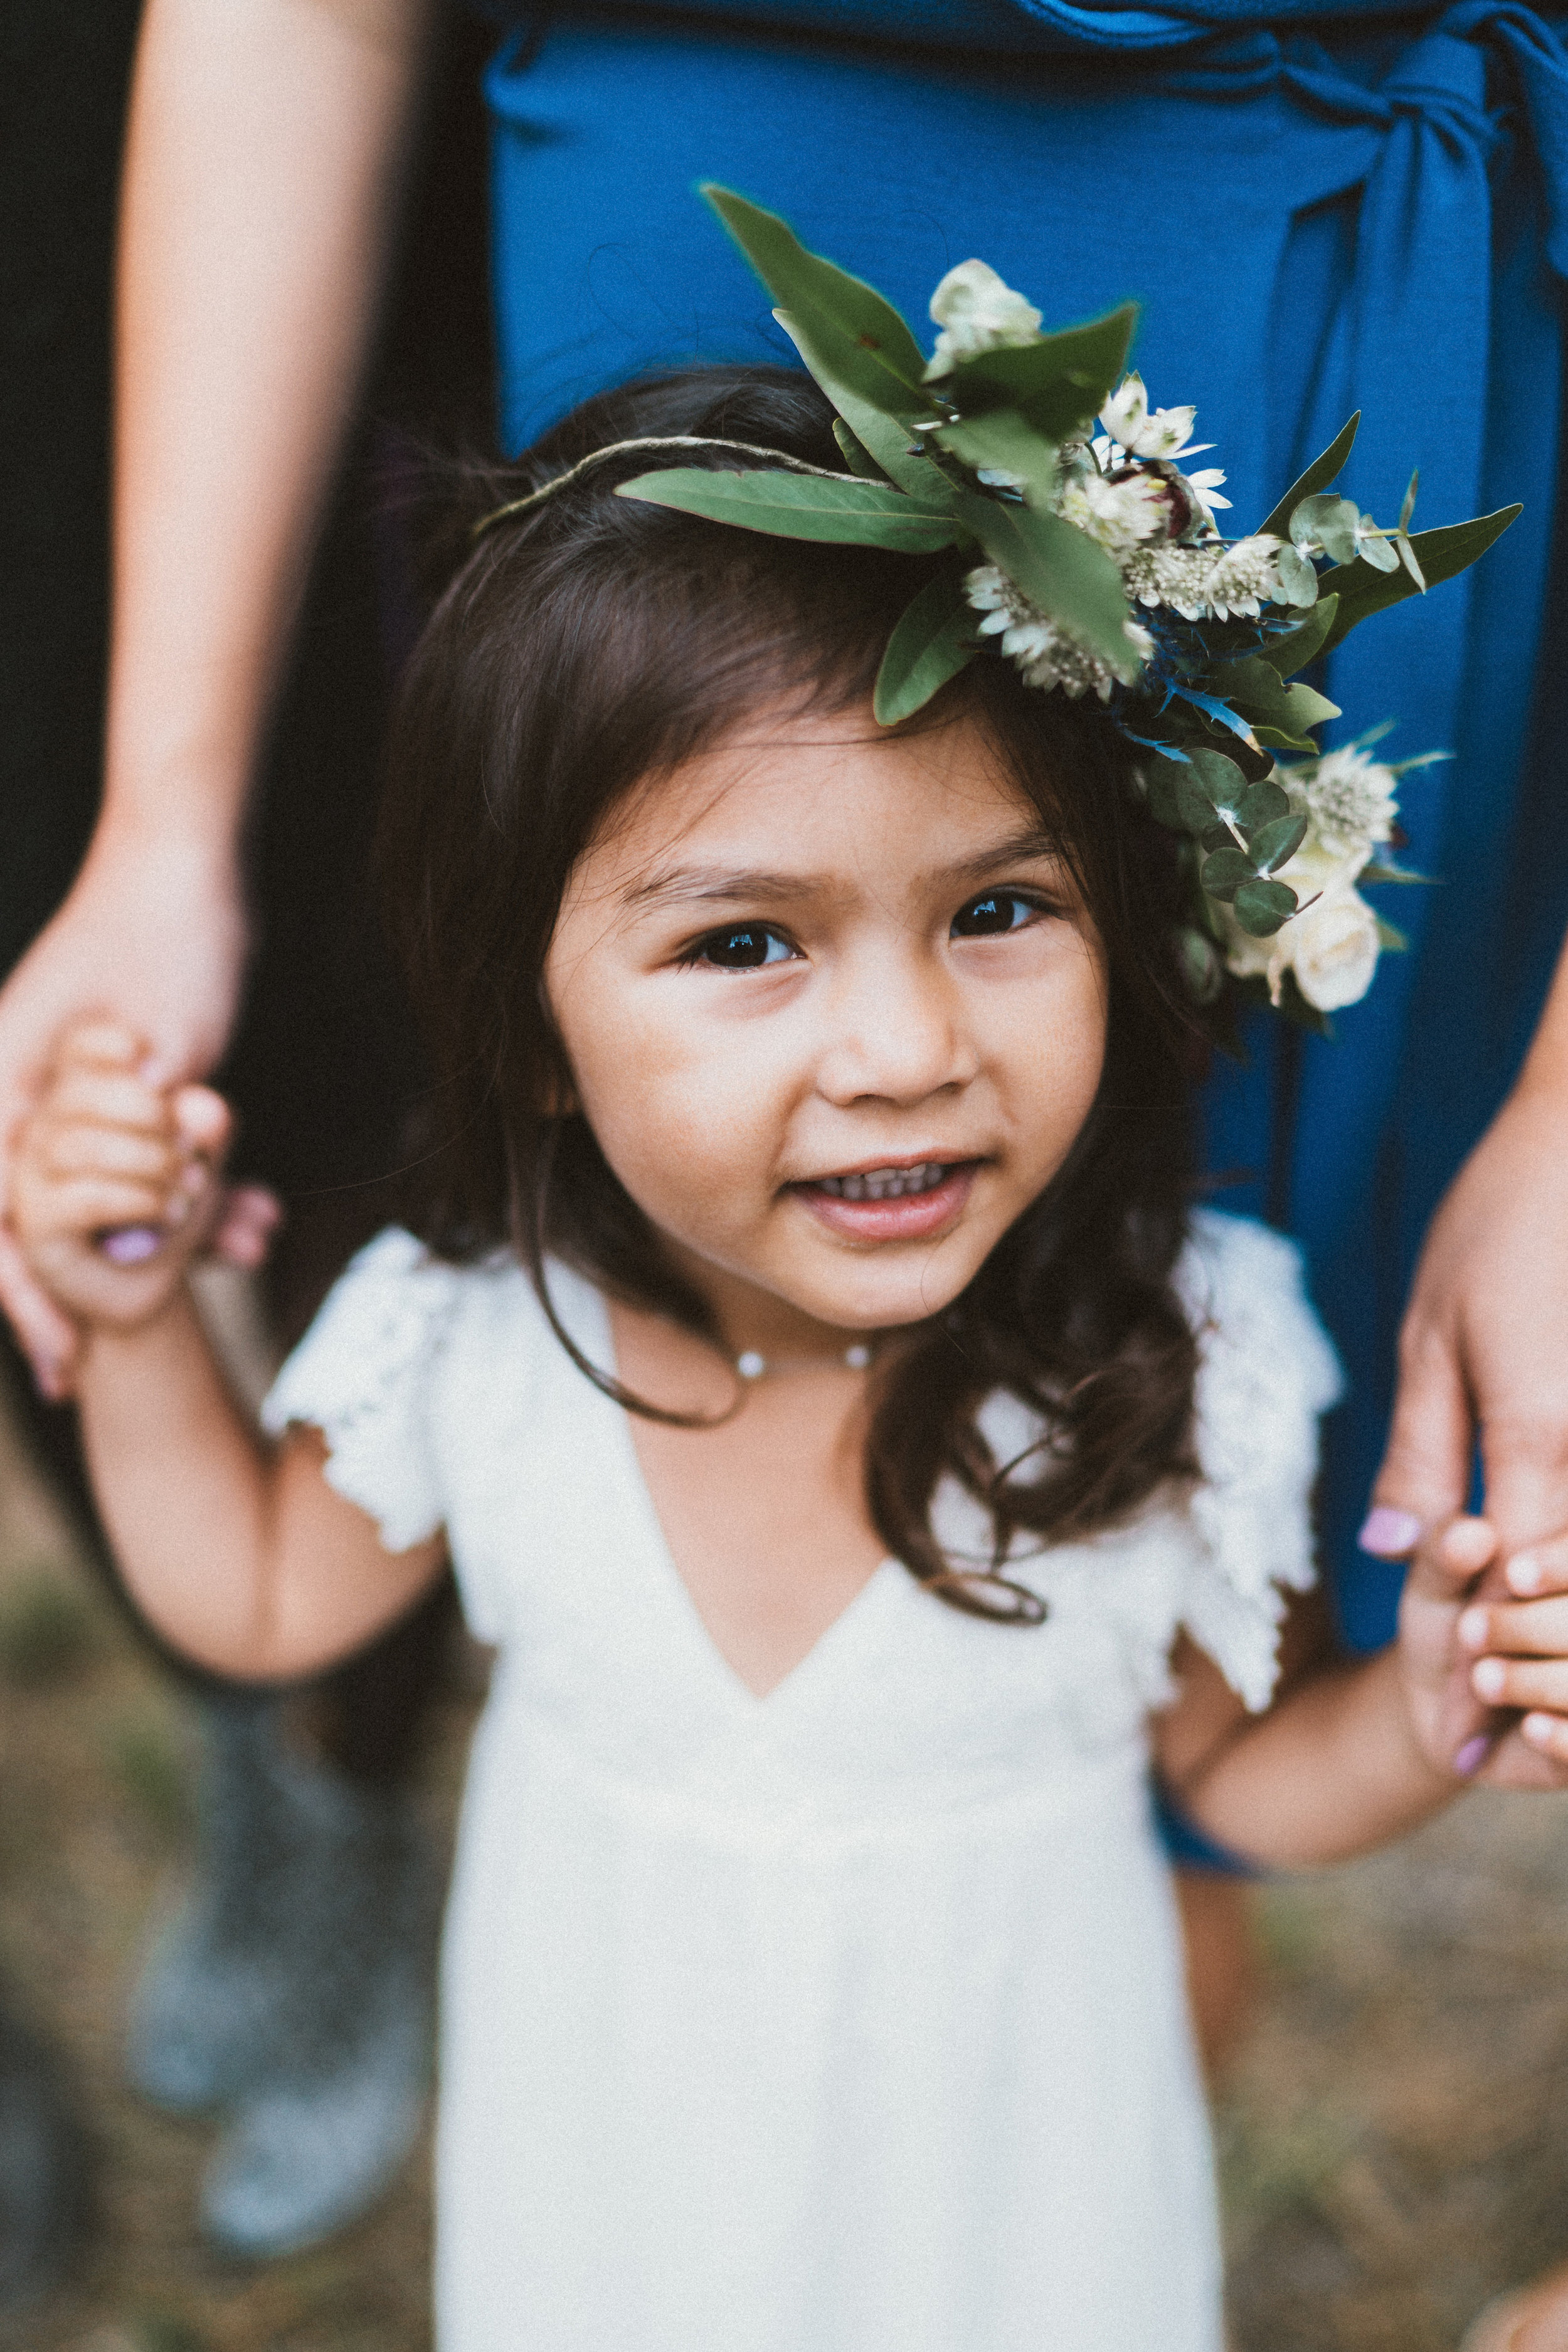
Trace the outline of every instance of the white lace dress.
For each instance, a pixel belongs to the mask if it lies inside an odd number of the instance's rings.
[[[331,1446],[329,1476],[400,1549],[446,1525],[469,1621],[500,1658],[471,1759],[444,1954],[437,2298],[440,2352],[1219,2352],[1219,2273],[1209,2146],[1188,2034],[1172,1899],[1146,1795],[1146,1715],[1166,1696],[1172,1638],[1186,1624],[1253,1707],[1268,1698],[1281,1589],[1310,1580],[1307,1507],[1319,1413],[1338,1378],[1289,1245],[1256,1225],[1202,1213],[1180,1279],[1204,1340],[1199,1440],[1208,1481],[1188,1508],[1156,1507],[1134,1528],[1018,1562],[1050,1610],[1038,1630],[995,1628],[941,1606],[890,1560],[776,1691],[753,1697],[716,1653],[668,1557],[623,1415],[573,1368],[516,1267],[447,1268],[394,1230],[354,1261],[271,1393],[268,1424],[316,1423]],[[563,1271],[553,1295],[592,1360],[610,1363],[608,1318],[595,1292]],[[959,1552],[984,1549],[972,1504],[940,1496],[938,1531]],[[987,1433],[1004,1458],[1026,1438],[1020,1411],[992,1402]]]

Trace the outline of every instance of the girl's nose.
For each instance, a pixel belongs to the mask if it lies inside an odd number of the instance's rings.
[[[817,1076],[818,1092],[837,1107],[870,1097],[910,1108],[941,1092],[967,1085],[978,1072],[980,1058],[954,993],[941,971],[900,961],[895,969],[869,963],[833,992]]]

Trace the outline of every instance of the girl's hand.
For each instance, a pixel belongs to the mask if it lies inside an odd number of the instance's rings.
[[[155,1317],[175,1293],[190,1259],[206,1242],[220,1211],[219,1171],[231,1137],[232,1117],[221,1098],[205,1087],[160,1085],[149,1074],[146,1043],[118,1022],[100,1018],[77,1022],[60,1034],[42,1095],[17,1133],[12,1177],[12,1217],[30,1272],[62,1309],[80,1324],[131,1328]],[[107,1234],[136,1227],[159,1236],[150,1255],[133,1263],[118,1262],[103,1246]]]
[[[1436,1769],[1499,1787],[1545,1789],[1568,1785],[1568,1534],[1533,1546],[1507,1561],[1503,1577],[1511,1600],[1475,1597],[1497,1558],[1500,1539],[1489,1521],[1462,1516],[1450,1520],[1416,1549],[1400,1610],[1400,1653],[1413,1727],[1424,1755]],[[1476,1701],[1495,1711],[1478,1733]]]

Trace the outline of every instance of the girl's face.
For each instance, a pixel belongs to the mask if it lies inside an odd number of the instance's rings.
[[[837,1334],[907,1326],[940,1311],[963,1291],[999,1238],[1059,1169],[1094,1100],[1106,1045],[1106,977],[1098,934],[1036,811],[1010,782],[980,725],[966,719],[910,737],[882,734],[868,713],[757,721],[625,802],[574,868],[545,966],[545,988],[584,1112],[611,1168],[717,1313],[732,1346],[818,1350]]]

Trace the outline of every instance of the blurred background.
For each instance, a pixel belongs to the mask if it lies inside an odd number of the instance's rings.
[[[1487,2297],[1568,2252],[1568,1797],[1514,1808],[1480,1797],[1386,1857],[1258,1895],[1263,1999],[1218,2103],[1237,2352],[1447,2352]],[[0,1381],[0,1979],[19,2017],[62,2053],[85,2132],[95,2202],[78,2276],[60,2291],[0,2321],[0,2352],[415,2352],[427,2344],[427,2142],[422,2138],[371,2214],[311,2252],[251,2265],[217,2252],[197,2225],[198,2185],[217,2126],[158,2112],[129,2090],[123,2065],[125,2001],[150,1919],[193,1860],[198,1732],[195,1704],[129,1629],[68,1507],[39,1473],[40,1430],[13,1367]],[[284,1328],[341,1257],[386,1141],[381,1105],[396,1097],[408,1046],[360,887],[388,673],[408,619],[397,604],[396,518],[421,447],[493,438],[485,285],[481,25],[455,13],[447,25],[389,315],[275,728],[252,854],[265,922],[244,1024],[224,1076],[258,1142],[244,1171],[313,1199],[282,1257],[277,1307]],[[138,11],[133,0],[0,0],[0,971],[6,970],[73,876],[97,803],[104,649],[110,272],[121,131]],[[473,1675],[453,1673],[428,1715],[413,1800],[437,1853],[445,1851],[474,1706]],[[318,1138],[327,1125],[341,1138],[339,1162],[322,1175]]]

